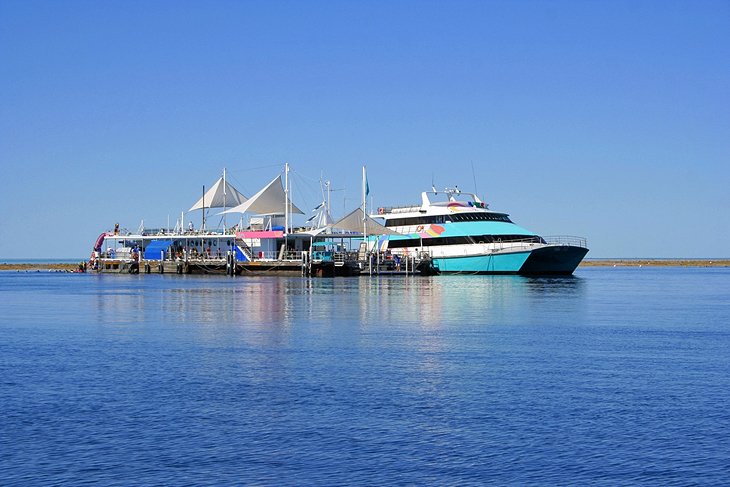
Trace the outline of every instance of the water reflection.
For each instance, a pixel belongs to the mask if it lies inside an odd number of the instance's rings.
[[[529,291],[535,294],[560,295],[569,295],[582,292],[585,282],[583,278],[572,275],[570,276],[528,276],[522,277],[526,284]]]
[[[222,326],[245,326],[250,332],[276,331],[277,340],[285,340],[292,327],[307,322],[326,324],[355,323],[362,330],[383,325],[409,327],[423,331],[436,330],[448,324],[463,323],[488,324],[497,321],[506,314],[520,312],[552,302],[577,308],[583,300],[585,282],[579,277],[464,276],[324,279],[265,277],[239,278],[184,276],[108,276],[96,291],[96,318],[98,322],[122,324],[144,323],[193,324],[212,333]]]
[[[722,484],[727,475],[727,426],[730,277],[728,270],[596,269],[579,273],[585,278],[524,278],[517,276],[450,276],[398,279],[335,279],[61,275],[0,277],[0,368],[5,422],[1,431],[13,448],[4,453],[4,484],[21,484],[31,477],[44,484],[119,483],[141,472],[143,484],[169,484],[184,476],[192,484],[280,483],[325,484],[389,483],[394,478],[405,484],[476,484],[488,477],[498,483],[596,483],[606,479],[628,484],[647,478],[646,458],[675,483]]]

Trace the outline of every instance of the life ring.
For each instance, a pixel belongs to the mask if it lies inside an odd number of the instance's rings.
[[[385,209],[383,207],[379,207],[381,208],[378,208],[378,214],[383,215],[385,213]]]

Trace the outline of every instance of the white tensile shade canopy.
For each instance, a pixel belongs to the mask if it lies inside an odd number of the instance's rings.
[[[315,214],[306,222],[311,222],[313,229],[317,229],[329,226],[334,222],[324,202],[314,209]]]
[[[368,235],[401,235],[400,233],[395,231],[380,224],[376,221],[368,216],[366,216],[361,208],[356,208],[352,212],[333,224],[328,225],[329,227],[336,228],[348,231],[362,233],[364,229]]]
[[[303,214],[303,212],[289,201],[284,190],[281,179],[281,175],[279,175],[265,187],[246,201],[221,213],[251,213],[261,215],[273,215],[284,214],[284,209],[286,204],[290,205],[290,213],[294,213]]]
[[[307,222],[312,222],[312,227],[303,233],[315,236],[324,233],[330,233],[334,221],[331,216],[324,203],[322,203],[313,211],[317,212]]]
[[[188,211],[192,211],[205,208],[228,208],[242,204],[248,199],[227,182],[224,183],[224,178],[220,177],[214,184]]]
[[[319,215],[316,224],[316,228],[321,227],[329,225],[331,225],[334,221],[331,216],[329,212],[325,207],[322,212]]]

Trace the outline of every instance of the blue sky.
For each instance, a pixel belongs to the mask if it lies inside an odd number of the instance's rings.
[[[249,196],[274,177],[286,161],[292,165],[296,203],[304,209],[317,205],[320,174],[334,183],[333,208],[336,215],[358,204],[361,166],[366,164],[374,205],[411,204],[432,184],[477,190],[493,208],[509,212],[517,223],[544,235],[569,234],[588,237],[592,257],[730,257],[730,195],[730,3],[726,1],[333,2],[50,2],[1,0],[0,5],[0,177],[0,258],[87,257],[97,235],[117,222],[128,228],[164,226],[189,207],[226,167],[241,190]]]

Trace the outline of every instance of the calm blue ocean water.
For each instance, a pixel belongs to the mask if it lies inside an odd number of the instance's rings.
[[[368,279],[239,278],[165,275],[147,276],[0,272],[0,483],[4,485],[345,485],[594,484],[717,485],[730,483],[730,270],[715,268],[644,268],[581,268],[574,278],[532,278],[501,276]]]

